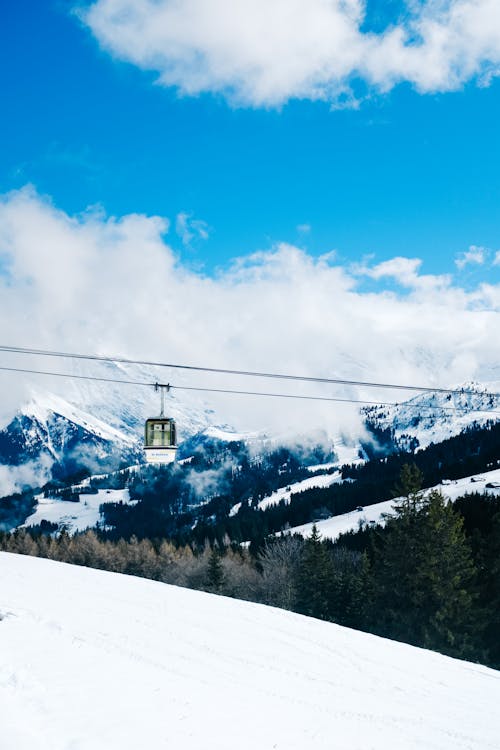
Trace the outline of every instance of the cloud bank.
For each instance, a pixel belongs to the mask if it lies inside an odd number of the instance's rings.
[[[453,277],[422,274],[420,260],[400,257],[374,265],[341,266],[330,253],[317,259],[291,244],[281,243],[236,261],[216,277],[205,276],[183,266],[167,243],[168,222],[164,218],[133,214],[117,218],[93,211],[71,217],[29,187],[0,197],[0,342],[5,344],[175,362],[185,364],[367,380],[448,386],[472,379],[500,380],[497,343],[500,318],[500,285],[480,284],[471,290],[455,285]],[[242,429],[287,426],[353,425],[352,411],[336,405],[270,399],[207,395],[204,403],[215,410],[217,418]],[[185,385],[280,391],[327,396],[348,396],[387,400],[393,393],[243,379],[173,372],[165,376]],[[33,384],[42,388],[46,382],[35,377],[1,374],[0,411],[17,407]],[[68,371],[68,363],[0,355],[0,363]],[[63,397],[70,386],[62,379],[50,384]],[[177,399],[187,403],[194,395],[178,391]],[[123,389],[123,400],[135,397],[133,390]],[[91,372],[103,375],[96,363]]]
[[[159,84],[177,87],[183,94],[194,95],[204,92],[222,93],[234,103],[253,106],[278,106],[292,98],[349,102],[353,100],[352,84],[354,79],[364,82],[369,91],[388,91],[400,82],[409,82],[421,93],[454,91],[473,78],[484,86],[500,71],[500,5],[497,0],[407,0],[405,13],[389,22],[384,30],[376,33],[365,28],[367,5],[363,0],[202,0],[97,0],[79,14],[103,47],[116,57],[157,73]]]

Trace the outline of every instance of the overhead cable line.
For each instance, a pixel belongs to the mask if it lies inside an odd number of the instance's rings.
[[[291,394],[271,392],[251,391],[188,386],[180,386],[156,382],[151,382],[83,375],[25,368],[20,368],[0,366],[0,371],[42,375],[73,379],[94,381],[118,384],[160,388],[165,388],[169,390],[179,390],[251,396],[258,396],[316,401],[347,403],[380,406],[401,406],[402,404],[395,402],[385,402],[346,398],[317,396],[298,394]],[[460,412],[479,412],[491,414],[500,414],[499,410],[478,409],[456,406],[423,406],[405,403],[404,407],[416,410],[420,412],[424,410]]]
[[[137,360],[121,357],[106,356],[64,352],[4,345],[0,345],[0,351],[19,354],[27,354],[40,356],[59,357],[122,364],[130,364],[169,368],[211,373],[227,374],[238,376],[260,377],[326,384],[347,385],[362,387],[369,387],[385,389],[449,394],[453,395],[477,395],[476,391],[468,389],[451,389],[436,387],[374,382],[332,378],[263,372],[189,365],[145,360]],[[496,398],[500,398],[500,393],[491,393],[490,395]]]
[[[119,379],[96,376],[74,374],[24,368],[9,367],[5,366],[0,366],[1,371],[24,373],[43,375],[82,380],[96,381],[103,382],[124,384],[131,385],[152,387],[157,384],[141,381]]]

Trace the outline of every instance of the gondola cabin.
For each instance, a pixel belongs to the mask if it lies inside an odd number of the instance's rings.
[[[145,438],[144,449],[147,463],[166,464],[174,462],[177,450],[177,440],[175,419],[164,417],[148,418],[145,423]]]

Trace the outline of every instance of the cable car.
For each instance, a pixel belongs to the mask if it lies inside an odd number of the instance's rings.
[[[166,464],[174,462],[177,450],[177,432],[174,418],[164,416],[164,389],[169,390],[169,386],[164,386],[156,384],[154,390],[161,390],[161,412],[159,417],[148,418],[145,423],[145,433],[144,450],[147,463]]]

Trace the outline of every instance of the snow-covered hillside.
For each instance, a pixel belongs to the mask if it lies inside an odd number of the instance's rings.
[[[343,481],[340,470],[330,474],[326,473],[316,475],[278,489],[258,503],[259,509],[264,509],[272,505],[283,501],[288,504],[292,494],[302,492],[317,487],[328,487],[332,485]]]
[[[289,504],[293,493],[297,493],[317,487],[328,487],[334,484],[342,481],[340,470],[331,474],[327,473],[319,473],[316,475],[277,489],[262,500],[258,502],[257,507],[262,510],[282,502]],[[239,502],[232,507],[229,515],[232,516],[236,515],[243,504]],[[327,463],[325,466],[331,466]]]
[[[384,514],[392,513],[394,504],[402,498],[396,498],[361,508],[347,513],[305,524],[289,529],[286,533],[297,533],[305,536],[309,536],[315,524],[322,537],[334,540],[342,534],[359,528],[360,524],[375,524],[384,523]],[[494,470],[456,480],[446,480],[432,488],[426,490],[426,494],[434,489],[442,492],[444,496],[453,501],[466,494],[476,492],[484,492],[488,494],[500,495],[500,469]]]
[[[285,611],[140,579],[33,558],[1,553],[0,627],[1,750],[136,750],[140,748],[215,750],[369,750],[492,750],[500,748],[497,713],[500,702],[500,672]]]
[[[64,530],[71,534],[98,526],[101,520],[100,505],[107,503],[118,503],[131,504],[128,489],[102,489],[93,494],[76,494],[74,502],[41,495],[34,497],[37,503],[34,511],[26,520],[22,526],[27,527],[36,526],[46,521],[52,524],[57,524],[59,531]]]

